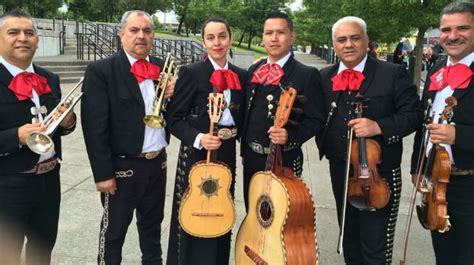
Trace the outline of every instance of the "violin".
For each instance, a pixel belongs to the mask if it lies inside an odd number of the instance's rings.
[[[430,133],[425,126],[423,130],[423,134],[416,169],[416,178],[412,192],[404,239],[404,246],[402,258],[400,260],[400,265],[406,264],[406,258],[413,211],[416,199],[416,195],[418,191],[424,195],[421,204],[416,206],[418,218],[423,227],[430,230],[437,230],[440,232],[447,232],[451,227],[447,213],[446,188],[448,183],[451,169],[451,163],[449,155],[445,148],[437,144],[433,145],[427,157],[426,152],[430,137]],[[451,96],[445,99],[446,106],[439,118],[438,123],[443,123],[448,122],[452,119],[453,111],[457,104],[457,99]],[[428,105],[425,111],[425,124],[432,123],[435,115],[429,113],[432,106],[431,100],[428,100]]]
[[[387,182],[379,174],[377,167],[381,160],[381,153],[382,151],[380,145],[374,140],[363,137],[360,137],[352,141],[351,145],[350,160],[353,174],[349,179],[347,194],[347,199],[351,205],[360,210],[367,210],[372,211],[383,208],[388,204],[390,197],[390,190]],[[362,95],[357,95],[356,98],[357,101],[355,111],[357,118],[362,118],[363,107],[363,101],[364,99]]]
[[[426,159],[426,165],[424,169],[423,178],[419,185],[419,189],[423,194],[423,200],[416,208],[419,220],[423,227],[432,231],[436,230],[442,233],[448,231],[450,227],[449,217],[447,211],[446,190],[449,180],[451,169],[451,160],[448,153],[444,147],[439,144],[434,144],[430,150]],[[457,105],[457,99],[451,96],[445,99],[446,106],[438,120],[438,124],[445,124],[450,122],[452,118],[454,109]]]

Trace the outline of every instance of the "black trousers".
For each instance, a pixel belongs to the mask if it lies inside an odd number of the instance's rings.
[[[437,265],[470,265],[474,264],[474,201],[473,197],[474,185],[474,176],[450,176],[450,182],[447,187],[446,197],[448,204],[448,214],[450,217],[451,229],[445,233],[441,233],[434,231],[431,233],[433,246],[435,253]]]
[[[163,153],[154,159],[148,160],[144,158],[116,158],[115,165],[117,190],[115,195],[108,195],[108,205],[104,205],[106,195],[101,192],[101,200],[104,207],[104,217],[108,213],[108,218],[103,217],[101,225],[101,231],[99,243],[99,249],[98,262],[100,262],[103,256],[105,264],[120,264],[122,257],[122,248],[129,225],[132,220],[134,211],[136,211],[137,225],[139,236],[139,243],[142,255],[142,264],[162,264],[161,235],[161,224],[164,214],[164,207],[166,183],[166,153]],[[103,224],[107,224],[106,228]],[[103,244],[101,241],[103,236]]]
[[[242,143],[243,147],[242,148],[243,177],[244,189],[244,199],[246,210],[248,210],[248,196],[250,180],[256,172],[265,170],[267,155],[258,154],[251,150],[247,143]],[[303,163],[303,154],[301,148],[297,148],[286,152],[282,152],[283,165],[292,169],[296,176],[301,177],[302,173]]]
[[[59,212],[60,200],[60,184],[59,175],[60,167],[59,165],[53,170],[42,175],[24,174],[6,175],[0,176],[0,264],[20,264],[20,258],[25,236],[27,240],[26,247],[26,264],[50,264],[51,255],[57,236]]]
[[[213,238],[201,238],[192,236],[181,229],[178,218],[181,199],[189,184],[188,176],[193,164],[199,161],[206,159],[207,151],[203,149],[199,150],[189,146],[181,145],[178,159],[171,220],[167,260],[167,265],[224,265],[229,264],[229,259],[231,244],[231,232],[219,237]],[[218,150],[217,155],[217,160],[223,162],[229,166],[233,178],[230,189],[232,195],[234,194],[235,180],[236,154],[236,140],[233,138],[227,140],[223,140],[221,146]]]
[[[391,264],[392,260],[393,242],[401,190],[401,179],[400,168],[388,170],[379,174],[386,179],[389,185],[391,192],[390,202],[384,208],[374,211],[360,211],[347,202],[345,225],[343,243],[343,253],[346,264],[354,265],[381,264]],[[345,165],[344,161],[330,161],[330,172],[333,192],[336,202],[339,226],[341,224],[341,218],[343,198],[345,170]]]

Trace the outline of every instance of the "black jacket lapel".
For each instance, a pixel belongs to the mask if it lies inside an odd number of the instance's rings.
[[[138,100],[141,105],[144,106],[144,103],[142,95],[140,89],[139,85],[134,75],[130,72],[131,66],[126,54],[124,50],[122,50],[124,49],[120,50],[118,54],[119,58],[118,63],[119,61],[119,72],[124,74],[126,89],[128,89],[135,99]]]
[[[362,83],[360,88],[359,91],[360,94],[365,94],[370,86],[374,78],[377,69],[376,68],[376,62],[369,56],[368,55],[366,62],[363,73],[365,78]]]

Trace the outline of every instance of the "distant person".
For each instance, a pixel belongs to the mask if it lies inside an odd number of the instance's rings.
[[[368,50],[369,49],[367,54],[369,55],[367,56],[370,56],[375,59],[378,59],[378,51],[377,53],[378,44],[374,41],[370,41],[368,46]]]
[[[393,54],[393,63],[398,64],[402,64],[403,62],[404,57],[403,48],[403,43],[401,42],[399,42],[396,47]]]

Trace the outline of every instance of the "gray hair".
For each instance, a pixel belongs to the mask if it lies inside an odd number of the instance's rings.
[[[146,12],[141,10],[129,10],[131,11],[126,11],[122,16],[120,24],[120,29],[121,31],[124,29],[127,22],[128,18],[131,14],[135,13],[139,16],[146,16],[150,21],[153,29],[153,21],[149,13]]]
[[[333,24],[332,31],[332,39],[334,39],[335,33],[335,32],[339,26],[340,26],[343,24],[350,23],[350,24],[354,23],[358,25],[363,31],[364,32],[364,36],[367,37],[367,27],[366,22],[362,19],[358,17],[352,16],[347,16],[340,19],[336,22]]]
[[[32,23],[35,31],[36,32],[35,22],[33,18],[31,17],[29,13],[20,9],[15,9],[5,13],[0,16],[0,29],[4,26],[7,19],[12,17],[29,19]]]
[[[441,17],[446,14],[465,13],[470,13],[472,17],[473,14],[474,16],[474,3],[462,1],[457,1],[459,2],[454,2],[444,7],[440,14],[440,18]]]

